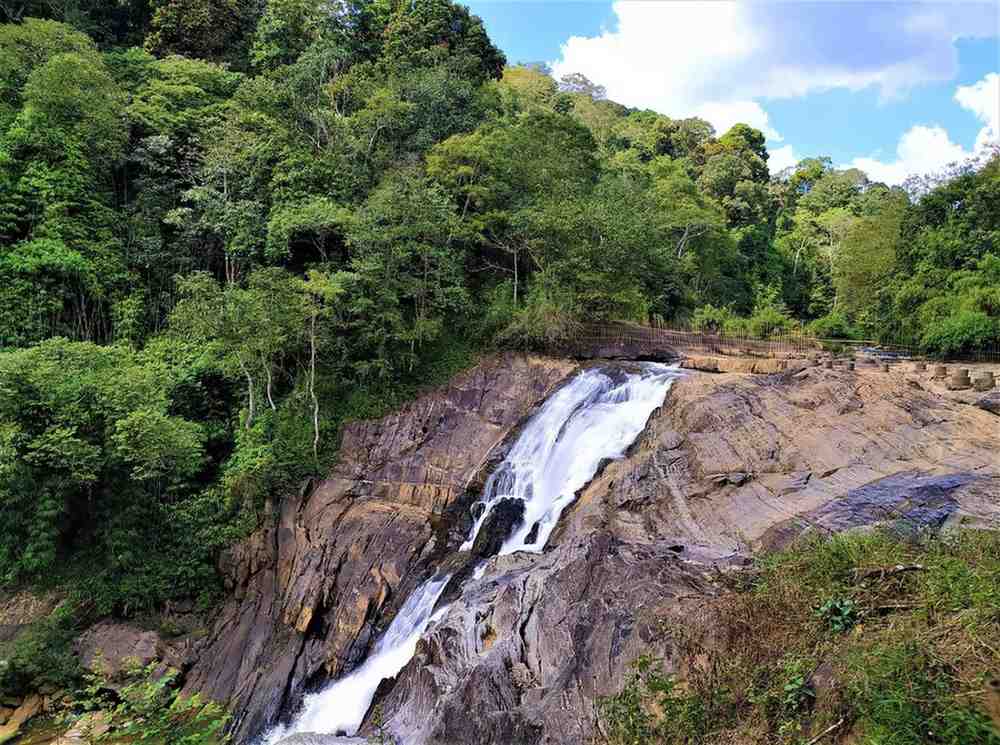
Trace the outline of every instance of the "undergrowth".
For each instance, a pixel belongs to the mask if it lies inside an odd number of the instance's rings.
[[[640,658],[620,694],[600,702],[600,741],[614,745],[813,745],[820,742],[859,745],[1000,745],[1000,536],[992,532],[964,531],[937,537],[906,538],[887,532],[809,538],[786,550],[762,557],[752,569],[727,578],[730,590],[708,605],[697,629],[677,618],[663,619],[663,630],[677,651],[669,661]]]

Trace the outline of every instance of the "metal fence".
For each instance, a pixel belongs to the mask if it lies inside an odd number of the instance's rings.
[[[581,325],[567,342],[568,351],[616,350],[623,355],[653,356],[670,354],[697,353],[736,356],[783,358],[823,353],[846,357],[867,356],[885,360],[932,359],[915,348],[904,344],[889,344],[873,340],[852,340],[820,338],[782,328],[764,329],[757,333],[712,331],[679,324],[647,326],[629,323],[593,323]],[[1000,362],[1000,344],[955,359],[984,362]]]

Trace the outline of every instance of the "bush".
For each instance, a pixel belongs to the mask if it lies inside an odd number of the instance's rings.
[[[921,337],[921,345],[928,353],[943,356],[951,356],[967,354],[1000,342],[1000,320],[993,318],[982,312],[965,310],[931,323],[925,330]]]
[[[71,604],[65,603],[60,606],[46,619],[37,622],[23,631],[11,642],[0,646],[0,696],[18,696],[43,687],[62,689],[69,687],[79,680],[82,672],[72,647],[72,643],[78,631],[74,617],[74,610]]]
[[[772,305],[757,308],[749,320],[749,329],[751,334],[758,338],[766,338],[772,335],[783,333],[793,330],[797,326],[795,322],[784,308]]]
[[[524,306],[515,310],[511,322],[499,334],[498,341],[501,345],[522,349],[549,350],[564,343],[571,338],[578,326],[573,310],[573,301],[569,292],[538,281],[530,290]]]
[[[858,329],[854,327],[842,313],[834,311],[823,317],[816,319],[808,324],[806,328],[808,334],[821,339],[858,339],[862,337]]]
[[[710,304],[706,304],[696,309],[692,317],[692,325],[697,330],[710,333],[718,333],[727,329],[737,318],[730,308],[721,308]]]
[[[202,700],[199,695],[182,696],[178,688],[179,673],[173,669],[160,673],[153,664],[145,668],[136,667],[129,671],[127,684],[115,693],[114,689],[103,676],[88,675],[88,684],[77,698],[76,706],[85,710],[100,712],[109,728],[106,732],[92,737],[94,743],[152,742],[161,745],[219,745],[230,740],[223,732],[230,716],[216,703]]]

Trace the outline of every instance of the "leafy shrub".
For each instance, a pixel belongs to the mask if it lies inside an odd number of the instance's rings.
[[[87,711],[100,712],[108,729],[102,734],[92,733],[91,738],[94,743],[151,742],[161,745],[221,745],[230,739],[223,733],[230,716],[215,702],[205,701],[198,695],[182,696],[178,688],[179,675],[176,670],[157,671],[155,664],[144,668],[134,668],[128,672],[127,684],[114,693],[111,684],[101,675],[88,675],[86,687],[76,699],[76,706]]]
[[[757,308],[749,320],[749,329],[751,334],[758,338],[766,338],[772,335],[787,332],[793,330],[796,324],[785,308],[772,305]]]
[[[573,300],[569,292],[555,286],[548,286],[542,282],[537,282],[530,290],[524,306],[515,310],[512,320],[507,327],[500,332],[498,339],[500,344],[514,348],[546,350],[558,346],[571,338],[578,325],[573,309]]]
[[[823,317],[816,319],[808,324],[806,328],[808,334],[821,339],[857,339],[861,337],[860,332],[850,323],[845,315],[835,311]]]
[[[732,324],[736,317],[730,308],[721,308],[710,304],[706,304],[696,309],[692,316],[692,324],[697,330],[712,333],[717,333],[727,329]]]
[[[1000,342],[1000,320],[991,317],[980,311],[961,311],[955,314],[933,322],[925,330],[921,337],[921,345],[928,353],[946,356],[966,354]]]
[[[46,619],[37,622],[23,631],[11,642],[0,646],[0,695],[16,696],[44,687],[63,689],[71,686],[79,679],[82,672],[72,647],[72,643],[78,631],[74,617],[74,609],[70,603],[63,603]]]
[[[718,722],[712,722],[705,704],[699,696],[686,692],[679,687],[674,677],[662,673],[662,662],[644,655],[633,662],[633,671],[620,694],[600,700],[599,708],[607,741],[614,745],[632,745],[659,742],[682,743],[699,742],[703,734]]]
[[[858,612],[853,600],[841,598],[834,598],[827,601],[817,609],[816,614],[824,623],[827,627],[836,633],[842,633],[854,627],[858,621]]]

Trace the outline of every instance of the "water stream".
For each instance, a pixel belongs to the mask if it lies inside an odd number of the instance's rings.
[[[493,508],[506,497],[524,501],[524,522],[506,539],[499,553],[543,550],[563,511],[594,476],[603,461],[621,457],[643,429],[651,413],[662,404],[672,382],[680,373],[673,367],[649,363],[628,372],[594,368],[583,371],[554,394],[528,422],[504,460],[487,481],[482,499],[482,509],[461,549],[469,551]],[[413,656],[418,640],[444,609],[433,611],[451,576],[439,573],[413,592],[360,667],[306,698],[301,709],[288,726],[279,725],[265,736],[262,745],[274,745],[293,733],[353,734],[358,731],[381,681],[396,676]]]

